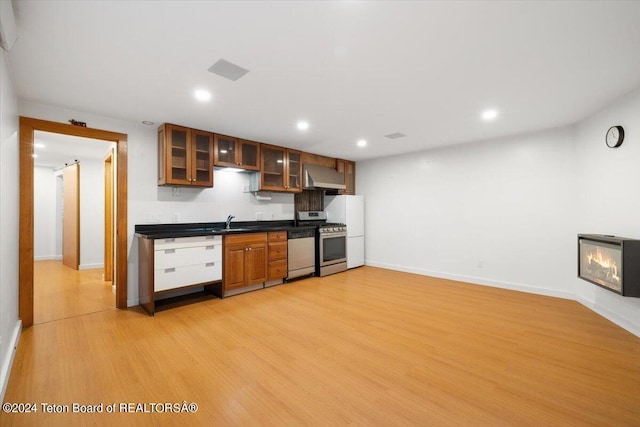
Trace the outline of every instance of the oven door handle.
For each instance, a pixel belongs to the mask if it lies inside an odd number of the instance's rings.
[[[337,233],[328,233],[320,234],[320,237],[323,238],[329,238],[342,237],[346,237],[348,233],[344,232],[339,232]]]

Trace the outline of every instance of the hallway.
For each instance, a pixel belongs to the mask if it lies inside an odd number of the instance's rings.
[[[103,269],[74,270],[63,265],[61,260],[34,261],[34,324],[38,324],[91,313],[103,311],[115,308],[115,291],[109,281],[103,281]]]

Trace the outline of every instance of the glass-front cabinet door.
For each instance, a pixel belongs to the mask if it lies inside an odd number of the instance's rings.
[[[213,186],[213,134],[202,131],[192,130],[192,139],[191,166],[192,170],[191,175],[191,185]]]
[[[158,128],[158,185],[165,185],[204,186],[210,188],[213,184],[213,134],[184,127],[168,124],[164,124]]]
[[[240,140],[240,157],[239,161],[240,165],[243,169],[260,171],[260,143],[246,140]]]
[[[261,189],[266,190],[283,191],[285,188],[285,150],[277,147],[262,145],[262,162],[261,185]]]
[[[189,146],[191,129],[170,124],[166,124],[159,127],[158,132],[158,151],[159,155],[158,164],[158,185],[190,185],[190,176],[189,171],[190,165]]]
[[[292,150],[287,150],[287,178],[286,189],[293,192],[302,191],[302,171],[301,152]]]
[[[239,142],[237,138],[218,134],[214,134],[214,166],[238,167],[238,162],[237,157],[239,157],[238,150]]]

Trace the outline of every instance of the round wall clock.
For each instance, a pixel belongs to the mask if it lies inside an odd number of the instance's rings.
[[[624,130],[622,126],[613,126],[606,132],[606,143],[608,147],[613,148],[619,147],[622,143],[624,139]]]

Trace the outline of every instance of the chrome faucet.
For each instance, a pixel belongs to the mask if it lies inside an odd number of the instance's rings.
[[[230,229],[230,226],[231,220],[235,218],[235,216],[230,215],[227,217],[226,224],[226,229]]]

